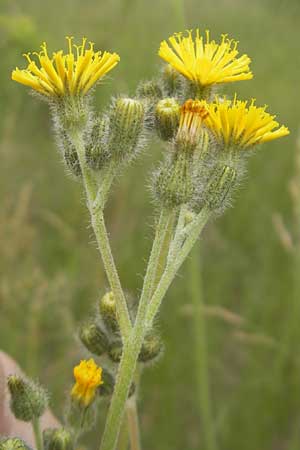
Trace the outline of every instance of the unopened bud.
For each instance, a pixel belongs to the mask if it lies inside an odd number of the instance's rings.
[[[190,166],[191,162],[188,154],[183,153],[175,155],[172,161],[162,167],[156,179],[155,186],[155,191],[159,200],[165,207],[172,208],[189,202],[192,197],[194,189]]]
[[[162,77],[163,80],[164,90],[168,96],[180,96],[182,89],[182,78],[178,71],[173,68],[170,64],[164,65]]]
[[[98,389],[99,393],[101,397],[106,396],[110,396],[113,394],[115,383],[115,379],[114,377],[107,369],[103,368],[102,375],[103,383]]]
[[[0,438],[0,450],[31,450],[31,449],[23,440],[16,437],[3,437],[5,438]]]
[[[109,154],[107,146],[107,141],[109,130],[109,122],[107,117],[100,117],[102,118],[97,118],[92,128],[89,142],[86,147],[86,160],[89,167],[95,170],[100,170],[105,164],[108,160],[110,155]]]
[[[35,418],[39,418],[44,412],[48,404],[48,396],[44,388],[30,380],[26,380],[16,375],[10,375],[7,380],[7,384],[11,395],[10,408],[16,418],[23,421],[27,422],[31,421]]]
[[[109,292],[108,292],[100,299],[99,304],[99,311],[102,319],[107,329],[113,333],[118,333],[119,331],[119,326],[117,318],[117,314],[115,297],[112,291],[111,291]]]
[[[163,350],[163,345],[159,335],[152,330],[145,338],[138,358],[139,362],[147,363],[159,357]]]
[[[156,128],[159,135],[161,139],[166,141],[170,140],[174,137],[177,132],[179,124],[180,114],[181,107],[178,103],[175,98],[166,98],[159,101],[157,104],[155,111],[155,118]]]
[[[43,434],[44,450],[73,450],[74,446],[72,436],[70,432],[64,428],[58,429],[48,429],[44,430]]]
[[[81,175],[81,169],[79,160],[76,149],[74,145],[71,141],[66,131],[60,128],[58,135],[58,145],[60,146],[64,159],[65,163],[67,167],[73,175],[77,177]]]
[[[209,182],[204,193],[204,201],[208,207],[212,210],[216,210],[225,206],[226,202],[235,183],[237,174],[235,169],[226,165],[224,166],[218,167],[214,170],[212,174]]]
[[[138,87],[137,90],[137,97],[143,99],[148,99],[153,102],[154,102],[162,98],[162,91],[158,82],[154,81],[155,80],[151,80],[149,81],[141,82]]]
[[[129,98],[118,98],[111,109],[110,116],[110,132],[108,146],[108,150],[112,157],[118,161],[129,160],[135,155],[141,143],[144,129],[144,125],[145,107],[142,101]]]
[[[101,329],[97,323],[93,322],[89,322],[82,325],[79,332],[79,336],[81,341],[86,348],[92,353],[98,356],[100,356],[107,352],[109,345],[108,337],[106,336],[105,332]]]
[[[123,347],[122,342],[121,340],[114,340],[110,345],[110,347],[108,351],[108,355],[112,362],[117,363],[119,363],[121,359],[123,351]]]

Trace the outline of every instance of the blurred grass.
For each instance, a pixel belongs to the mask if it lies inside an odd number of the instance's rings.
[[[77,322],[83,318],[106,287],[106,281],[90,229],[80,186],[65,175],[53,142],[47,107],[33,98],[20,86],[11,82],[9,76],[12,68],[23,65],[21,53],[36,48],[45,39],[53,49],[61,46],[65,35],[87,36],[100,47],[120,52],[122,62],[97,91],[95,102],[98,109],[106,107],[111,93],[133,93],[138,81],[155,75],[160,63],[156,54],[160,40],[182,27],[182,12],[180,3],[169,0],[145,2],[133,0],[84,1],[72,0],[48,2],[0,0],[1,91],[0,154],[1,158],[0,285],[0,346],[19,360],[30,374],[49,384],[54,393],[53,404],[56,413],[61,416],[58,400],[71,383],[71,367],[81,356],[73,336]],[[288,183],[293,174],[296,138],[300,123],[300,104],[298,98],[300,78],[299,41],[300,4],[298,0],[239,0],[189,0],[183,4],[187,27],[209,28],[213,36],[226,32],[240,41],[240,50],[252,56],[254,80],[227,87],[228,94],[237,91],[241,96],[257,98],[259,104],[267,104],[291,130],[291,137],[267,145],[250,160],[248,177],[236,199],[234,208],[207,229],[202,245],[203,286],[207,308],[207,321],[211,383],[220,449],[225,450],[289,450],[295,432],[300,426],[300,377],[299,356],[300,328],[295,335],[280,375],[272,370],[289,324],[289,311],[292,306],[293,260],[282,247],[272,224],[272,214],[279,211],[288,223],[292,220]],[[143,437],[145,449],[182,450],[204,449],[199,418],[193,366],[196,360],[191,323],[193,313],[183,269],[172,288],[162,309],[161,328],[166,344],[165,357],[145,374],[141,391]],[[154,144],[117,184],[107,214],[114,250],[124,287],[134,295],[139,292],[151,239],[153,211],[146,187],[151,169],[161,150]],[[235,319],[228,315],[227,309],[238,315]]]

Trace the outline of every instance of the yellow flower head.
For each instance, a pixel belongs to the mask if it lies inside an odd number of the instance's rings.
[[[202,130],[203,122],[208,115],[208,111],[206,103],[202,101],[189,99],[185,102],[181,108],[179,126],[176,138],[177,142],[185,143],[188,148],[194,148],[198,144],[201,131]]]
[[[223,101],[216,99],[215,103],[207,104],[207,108],[209,113],[205,120],[205,124],[212,132],[220,143],[228,147],[232,145],[242,148],[250,147],[260,143],[266,142],[288,135],[289,131],[287,127],[283,126],[279,127],[279,123],[273,119],[277,116],[273,116],[266,112],[266,107],[259,107],[255,106],[255,100],[252,100],[248,106],[248,101],[240,101],[235,97],[233,101],[225,100]]]
[[[16,68],[12,73],[12,79],[31,88],[48,97],[61,97],[67,95],[83,95],[87,93],[92,86],[108,72],[113,69],[120,59],[116,53],[94,51],[94,44],[90,42],[88,48],[86,48],[86,38],[83,38],[82,44],[78,46],[74,45],[72,37],[67,37],[69,51],[65,55],[62,50],[54,53],[49,58],[46,43],[41,44],[41,51],[38,53],[33,53],[37,61],[35,61],[31,58],[30,53],[24,55],[28,61],[27,69],[22,69]]]
[[[72,397],[83,404],[84,406],[88,406],[93,400],[95,396],[95,392],[98,387],[103,384],[102,377],[102,368],[97,366],[93,359],[87,360],[82,360],[79,365],[74,368],[74,375],[76,382],[71,392]]]
[[[249,68],[250,58],[245,54],[239,57],[237,47],[238,42],[227,38],[227,35],[223,35],[220,44],[210,40],[209,31],[206,31],[206,43],[197,28],[195,40],[193,38],[192,31],[188,31],[187,36],[183,36],[182,33],[177,33],[169,38],[170,46],[166,40],[161,43],[159,51],[159,56],[171,65],[186,78],[203,87],[215,84],[232,82],[240,80],[247,80],[254,77]]]

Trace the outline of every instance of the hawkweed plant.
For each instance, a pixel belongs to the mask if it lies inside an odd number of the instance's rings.
[[[287,135],[290,131],[284,126],[280,126],[264,107],[257,106],[254,100],[231,99],[220,95],[222,84],[251,79],[250,58],[244,54],[240,56],[237,42],[223,35],[219,42],[211,40],[208,30],[204,36],[197,30],[175,34],[160,44],[159,55],[166,63],[156,79],[140,83],[134,97],[119,96],[113,99],[105,112],[99,115],[92,107],[92,98],[98,82],[119,63],[120,57],[115,53],[95,51],[94,44],[83,39],[80,45],[75,45],[71,37],[67,38],[69,52],[58,51],[49,56],[46,44],[42,44],[40,53],[25,54],[28,64],[26,69],[14,69],[12,79],[31,88],[38,96],[49,103],[57,141],[67,168],[84,187],[90,218],[109,283],[110,289],[98,302],[97,311],[87,322],[82,324],[78,333],[81,343],[94,356],[74,368],[75,383],[68,397],[64,424],[61,429],[47,430],[41,435],[38,421],[48,402],[48,395],[43,388],[29,380],[14,376],[9,378],[8,385],[11,395],[11,408],[17,418],[34,423],[37,448],[70,450],[76,447],[81,434],[95,425],[98,400],[108,396],[110,404],[101,441],[101,450],[115,450],[127,407],[128,413],[130,441],[132,449],[141,449],[136,409],[137,383],[142,370],[162,353],[163,345],[155,326],[161,304],[178,271],[188,256],[209,220],[223,213],[231,203],[232,197],[245,173],[248,156],[261,144]],[[135,305],[124,293],[112,253],[104,218],[105,208],[113,182],[120,172],[141,153],[155,133],[165,144],[163,160],[150,176],[152,196],[156,215],[155,234],[139,300]],[[2,442],[0,450],[7,449],[6,440]]]

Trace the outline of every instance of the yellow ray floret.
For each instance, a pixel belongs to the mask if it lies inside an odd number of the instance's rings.
[[[120,59],[118,54],[106,52],[94,51],[94,43],[89,43],[89,48],[86,48],[86,40],[84,37],[81,45],[77,46],[73,44],[73,38],[67,37],[68,45],[68,53],[64,54],[62,50],[54,53],[51,58],[48,55],[46,42],[41,45],[41,52],[33,54],[36,60],[32,59],[30,53],[24,55],[28,61],[27,69],[22,69],[16,68],[12,73],[12,79],[20,83],[28,86],[42,94],[51,97],[61,97],[65,95],[85,95],[93,85],[107,73],[114,68]]]
[[[74,375],[76,382],[71,392],[72,397],[76,400],[80,402],[85,406],[88,406],[93,400],[95,396],[96,388],[103,384],[102,377],[102,368],[97,366],[93,359],[88,360],[82,360],[79,365],[74,368]]]
[[[171,65],[185,77],[202,86],[207,86],[215,84],[232,82],[240,80],[246,80],[254,78],[249,68],[250,58],[244,54],[238,58],[237,42],[227,38],[227,35],[223,35],[220,44],[210,39],[209,31],[206,31],[206,41],[200,34],[198,28],[194,39],[191,31],[185,36],[181,33],[177,33],[169,38],[169,44],[166,40],[160,43],[159,56]]]
[[[270,115],[266,110],[266,107],[257,107],[253,99],[248,106],[248,101],[240,101],[235,97],[233,101],[225,100],[217,100],[213,103],[205,105],[209,113],[204,122],[206,126],[210,129],[220,143],[228,147],[232,145],[242,148],[250,147],[260,143],[266,142],[288,135],[289,131],[287,127],[283,126],[279,127],[279,123],[275,120],[275,116]]]

